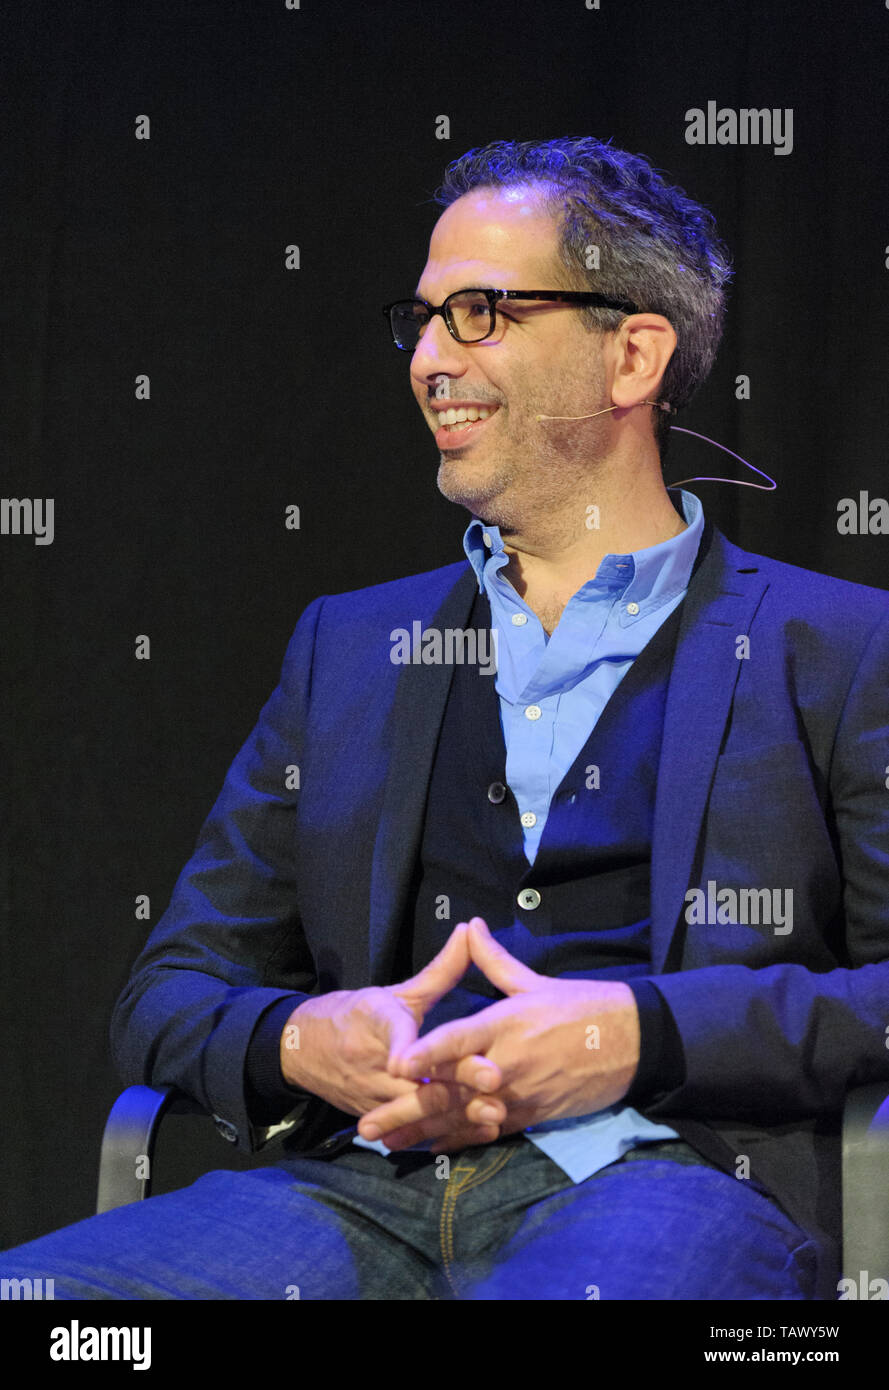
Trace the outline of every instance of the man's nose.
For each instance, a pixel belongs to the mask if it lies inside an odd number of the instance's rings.
[[[429,384],[437,375],[460,376],[467,367],[466,348],[452,337],[442,316],[436,314],[427,324],[411,358],[410,371],[413,378],[420,384]]]

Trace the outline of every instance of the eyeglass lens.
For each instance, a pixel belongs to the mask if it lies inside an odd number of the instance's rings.
[[[486,296],[478,291],[466,291],[450,296],[447,303],[452,325],[459,340],[465,342],[480,341],[493,330],[492,314]],[[429,319],[429,314],[424,305],[416,301],[406,300],[394,305],[391,314],[392,330],[399,347],[412,350],[416,346]]]

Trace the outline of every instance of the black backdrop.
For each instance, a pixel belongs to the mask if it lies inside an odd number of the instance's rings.
[[[92,1212],[101,1123],[120,1085],[108,1057],[109,1012],[146,934],[161,913],[229,764],[275,683],[291,628],[310,599],[458,560],[466,516],[436,492],[437,453],[407,385],[407,358],[391,349],[379,305],[414,288],[437,212],[430,198],[449,159],[490,139],[592,134],[647,157],[713,211],[736,265],[727,332],[712,377],[677,423],[717,439],[778,479],[778,492],[694,483],[708,515],[739,545],[849,579],[889,588],[889,536],[838,534],[837,501],[847,495],[887,496],[886,441],[889,10],[880,2],[624,0],[448,0],[447,5],[339,0],[162,0],[86,3],[4,0],[2,19],[3,158],[2,417],[3,496],[55,499],[54,543],[0,534],[2,645],[3,1193],[0,1245],[15,1244]],[[687,108],[792,108],[793,149],[686,143]],[[207,1167],[242,1165],[206,1122],[180,1120],[161,1145],[161,1189],[177,1186]],[[757,479],[712,446],[675,434],[666,481],[703,473]],[[134,659],[139,634],[151,637],[151,660]],[[136,919],[137,895],[150,896],[150,921]],[[135,399],[137,375],[150,377],[150,400]],[[300,269],[285,269],[285,247],[299,246]],[[150,140],[135,139],[136,118],[150,117]],[[301,508],[298,531],[283,524],[290,505]],[[750,399],[736,399],[738,376],[750,377]],[[440,115],[450,118],[450,139],[436,138]]]

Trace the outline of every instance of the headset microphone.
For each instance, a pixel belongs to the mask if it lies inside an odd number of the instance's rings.
[[[708,476],[699,476],[683,480],[668,486],[667,490],[679,489],[686,483],[698,481],[721,481],[738,485],[752,487],[758,490],[777,490],[777,483],[769,475],[751,464],[733,451],[706,436],[694,431],[671,425],[671,431],[676,430],[704,440],[723,450],[744,465],[768,480],[769,486],[736,479]],[[576,421],[589,419],[622,407],[614,405],[591,414],[574,417],[561,417],[539,414],[534,417],[538,423],[545,420],[568,421]],[[645,400],[634,404],[646,404],[655,406],[659,409],[670,414],[677,414],[677,408],[666,402],[658,402]]]
[[[536,415],[535,418],[538,422],[544,420],[574,421],[588,419],[619,408],[633,408],[614,405],[589,415],[584,415],[576,417],[558,417],[541,414]],[[634,404],[650,404],[670,414],[677,414],[677,409],[669,403],[646,400]]]

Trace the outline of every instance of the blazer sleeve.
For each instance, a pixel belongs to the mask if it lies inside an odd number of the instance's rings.
[[[742,1119],[767,1124],[841,1110],[848,1089],[873,1081],[889,1081],[889,617],[874,628],[850,683],[839,720],[827,779],[841,862],[848,965],[818,973],[800,964],[784,963],[754,969],[740,964],[722,964],[650,977],[665,1000],[680,1036],[685,1066],[685,1081],[662,1095],[647,1113]]]
[[[174,1085],[211,1112],[227,1138],[249,1153],[264,1142],[254,1127],[279,1119],[310,1096],[288,1085],[269,1063],[268,1027],[311,995],[317,985],[315,966],[300,921],[295,825],[299,781],[287,770],[301,765],[310,695],[315,634],[324,600],[321,596],[304,611],[289,642],[279,682],[227,773],[220,793],[200,831],[195,850],[179,876],[167,908],[150,935],[115,1006],[109,1031],[115,1065],[125,1084]]]

